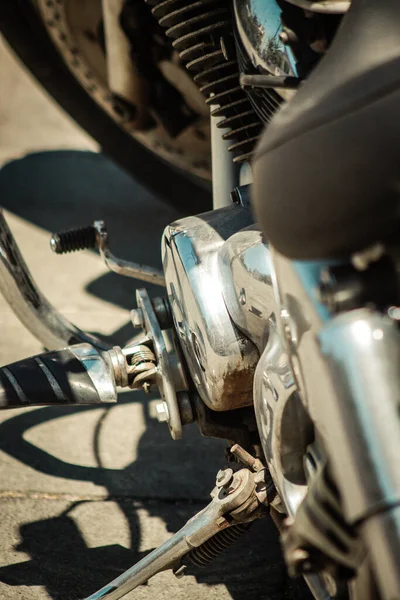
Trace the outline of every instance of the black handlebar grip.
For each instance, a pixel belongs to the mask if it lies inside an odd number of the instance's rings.
[[[115,402],[117,398],[116,388],[111,364],[108,359],[106,353],[101,353],[89,344],[78,344],[59,351],[46,352],[8,365],[0,369],[0,409],[42,405],[99,404],[106,402]]]

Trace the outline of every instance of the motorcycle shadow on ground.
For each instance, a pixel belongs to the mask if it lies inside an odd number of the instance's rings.
[[[165,226],[181,216],[183,212],[166,204],[138,183],[105,156],[91,152],[83,151],[62,150],[58,151],[32,153],[18,160],[11,161],[0,170],[0,205],[22,218],[49,232],[56,232],[88,225],[99,219],[105,220],[108,229],[112,251],[115,255],[161,269],[161,236]],[[146,287],[151,295],[160,294],[160,288],[109,272],[90,282],[87,291],[94,296],[128,310],[133,309],[135,288]],[[125,343],[132,336],[132,325],[128,323],[110,338],[111,342]],[[67,291],[73,299],[73,288]],[[76,259],[79,266],[79,254],[75,254]],[[60,269],[64,259],[60,256]],[[190,199],[188,199],[188,213],[190,210]]]
[[[85,467],[65,462],[26,440],[24,436],[29,429],[76,413],[97,410],[100,414],[93,441],[94,447],[98,446],[102,423],[110,409],[83,407],[68,409],[47,407],[18,415],[0,425],[0,449],[19,461],[43,474],[74,481],[91,481],[107,490],[104,502],[116,503],[128,525],[130,541],[129,548],[116,544],[97,547],[88,547],[72,514],[82,504],[95,503],[94,512],[99,506],[100,500],[87,497],[77,498],[73,493],[67,507],[57,515],[21,524],[19,532],[21,541],[16,549],[29,555],[31,559],[0,567],[0,581],[12,586],[44,586],[51,599],[58,600],[76,600],[85,597],[120,574],[148,553],[140,550],[142,538],[139,511],[144,508],[148,517],[161,519],[169,532],[174,533],[194,514],[207,503],[207,492],[212,488],[215,469],[223,463],[222,444],[217,448],[212,441],[202,440],[201,457],[198,450],[199,438],[193,428],[186,440],[175,444],[168,439],[169,433],[150,417],[147,410],[147,400],[140,400],[145,416],[146,429],[136,449],[136,460],[122,469]],[[273,523],[266,519],[257,523],[234,547],[228,549],[205,569],[194,573],[197,582],[208,585],[224,584],[234,600],[302,598],[302,586],[293,585],[287,578],[280,552],[279,541]],[[171,497],[166,486],[167,479],[170,483],[175,473],[172,489],[183,489],[179,498]],[[160,449],[170,448],[167,454],[160,462]],[[140,482],[148,474],[150,479],[144,485]],[[173,473],[169,471],[168,464],[175,465]],[[148,490],[153,488],[161,491],[151,494]],[[185,455],[184,463],[178,461]],[[135,400],[124,400],[128,404]]]
[[[21,524],[19,530],[20,541],[16,549],[27,554],[29,559],[0,565],[0,581],[11,586],[43,586],[52,600],[76,600],[92,593],[143,557],[143,514],[162,521],[168,532],[174,532],[207,503],[217,470],[223,463],[223,442],[201,438],[194,426],[190,426],[183,441],[173,442],[166,427],[157,423],[150,413],[148,399],[141,393],[127,393],[121,397],[122,410],[135,406],[142,413],[145,426],[132,451],[133,459],[120,469],[104,464],[101,439],[103,429],[118,407],[47,407],[15,414],[0,424],[0,449],[16,461],[43,475],[73,483],[75,491],[77,482],[91,482],[101,488],[104,498],[95,498],[85,493],[63,494],[59,509],[48,515],[38,494],[36,519]],[[35,154],[11,163],[0,172],[0,188],[4,207],[51,232],[90,222],[97,218],[106,218],[111,233],[115,229],[115,253],[139,261],[159,267],[159,239],[164,226],[179,216],[177,212],[158,201],[101,155],[71,151]],[[208,586],[223,584],[234,600],[274,600],[310,598],[304,586],[290,582],[282,559],[277,532],[269,519],[256,524],[241,540],[202,571],[196,572],[196,581]],[[79,414],[82,419],[91,414],[96,415],[96,426],[86,434],[93,435],[92,446],[97,466],[85,466],[64,460],[44,448],[29,441],[28,431]],[[74,515],[88,507],[100,511],[102,503],[116,505],[128,527],[128,544],[88,544]],[[132,281],[109,274],[89,284],[87,291],[125,308],[132,308]],[[115,339],[121,343],[133,334],[128,325],[115,332]],[[91,525],[95,534],[103,528],[100,520]],[[71,445],[77,443],[71,430]],[[149,596],[138,591],[140,599]],[[153,586],[152,595],[157,596],[157,590]],[[199,591],[199,598],[208,593]]]

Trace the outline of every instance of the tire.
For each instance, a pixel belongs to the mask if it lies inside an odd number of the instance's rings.
[[[13,50],[42,86],[71,117],[98,142],[104,153],[131,174],[141,183],[168,203],[188,213],[202,212],[211,208],[211,194],[209,184],[198,178],[172,166],[142,145],[120,127],[90,96],[81,86],[64,62],[49,36],[38,14],[32,4],[26,0],[0,1],[0,27],[2,34]]]

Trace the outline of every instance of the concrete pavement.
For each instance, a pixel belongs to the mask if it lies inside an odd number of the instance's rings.
[[[216,472],[223,462],[224,442],[202,439],[193,425],[185,430],[184,441],[172,442],[166,427],[157,423],[154,413],[155,395],[149,399],[139,392],[122,394],[121,403],[111,408],[42,408],[0,413],[0,599],[79,600],[110,580],[163,541],[206,503]],[[97,152],[96,144],[49,100],[4,46],[0,46],[0,67],[3,89],[7,90],[0,100],[0,197],[15,236],[40,288],[56,307],[81,328],[100,333],[121,344],[132,335],[129,313],[138,283],[107,272],[95,253],[87,252],[59,257],[49,252],[49,233],[105,217],[116,253],[156,266],[160,264],[160,235],[164,226],[178,215]],[[176,580],[171,573],[161,574],[128,598],[235,600],[305,598],[304,591],[288,582],[275,529],[267,521],[254,528],[244,539],[197,576]],[[4,301],[0,297],[0,365],[42,351],[39,343],[22,327]]]

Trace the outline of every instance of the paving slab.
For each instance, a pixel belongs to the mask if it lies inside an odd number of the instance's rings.
[[[5,599],[28,598],[32,600],[79,600],[107,583],[164,541],[196,511],[204,506],[198,504],[154,502],[138,503],[125,498],[107,501],[96,501],[92,499],[68,496],[64,498],[32,493],[20,498],[0,498],[0,506],[2,517],[0,527],[3,560],[0,566],[0,596]],[[178,580],[170,572],[157,575],[153,580],[128,595],[127,599],[146,600],[150,598],[160,600],[175,599],[262,600],[278,600],[296,597],[296,591],[286,576],[280,558],[272,524],[265,521],[260,526],[249,531],[234,547],[227,550],[207,568]]]
[[[8,45],[0,34],[0,67],[2,92],[0,102],[0,162],[7,162],[32,151],[46,150],[75,149],[79,148],[94,151],[98,150],[98,144],[63,111],[56,105],[42,88],[37,85],[31,75],[20,62],[16,60]]]

